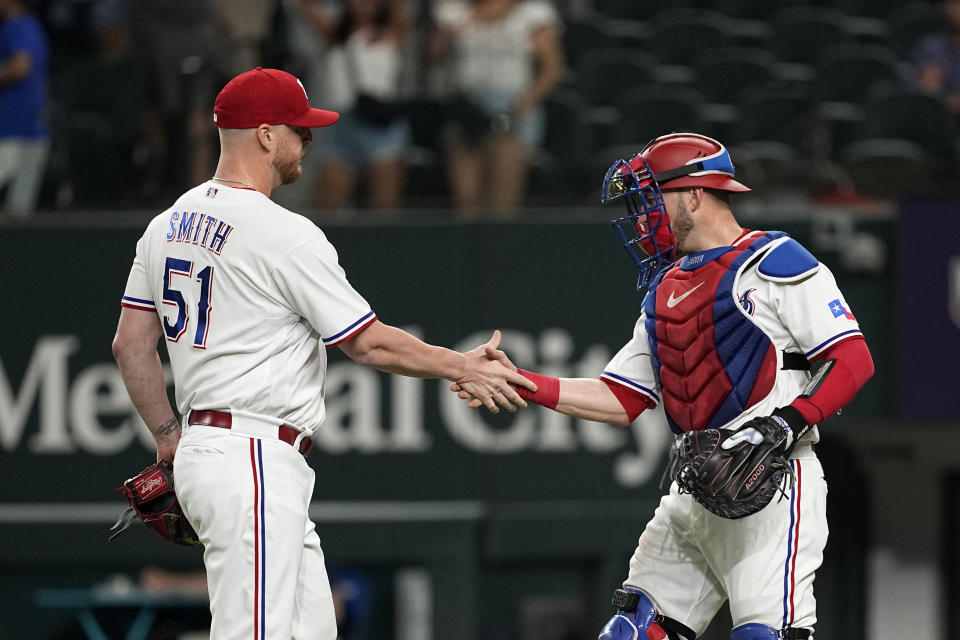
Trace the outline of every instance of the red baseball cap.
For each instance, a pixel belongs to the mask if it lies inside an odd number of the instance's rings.
[[[303,85],[296,77],[282,70],[258,68],[237,76],[227,83],[217,96],[214,107],[214,122],[218,128],[237,129],[255,128],[262,124],[282,124],[301,127],[324,127],[332,124],[339,119],[339,113],[311,107]]]

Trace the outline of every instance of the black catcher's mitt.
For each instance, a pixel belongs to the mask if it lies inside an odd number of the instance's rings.
[[[118,489],[129,501],[132,506],[125,510],[110,531],[114,532],[108,539],[112,540],[132,525],[134,521],[138,518],[163,538],[177,544],[188,545],[196,545],[200,544],[197,534],[184,515],[174,491],[173,466],[168,462],[161,461],[149,466],[137,475],[127,480]]]
[[[783,420],[777,416],[756,417],[735,429],[710,429],[688,432],[678,437],[670,452],[669,474],[676,481],[681,492],[689,493],[705,508],[716,515],[730,519],[737,519],[751,515],[763,509],[778,491],[782,493],[786,482],[792,482],[793,475],[787,458],[793,443],[793,433]]]

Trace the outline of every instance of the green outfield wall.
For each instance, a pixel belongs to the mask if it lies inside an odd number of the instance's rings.
[[[327,419],[309,459],[317,474],[313,513],[330,562],[366,567],[380,581],[397,567],[424,567],[431,578],[431,618],[436,638],[492,638],[489,629],[519,628],[538,602],[558,602],[593,634],[608,614],[608,595],[623,578],[626,560],[661,494],[659,486],[670,436],[661,414],[644,416],[628,429],[574,420],[538,407],[498,417],[467,409],[442,383],[387,376],[355,365],[333,350],[327,384]],[[114,487],[153,460],[152,440],[130,406],[109,349],[124,284],[142,224],[95,228],[7,228],[0,230],[3,310],[0,367],[0,638],[49,638],[69,623],[70,611],[36,606],[37,588],[86,587],[152,563],[187,569],[200,566],[200,551],[169,546],[139,530],[108,544],[104,533],[123,506]],[[433,343],[464,349],[483,343],[495,327],[504,330],[504,348],[519,366],[558,376],[595,376],[630,335],[641,306],[633,268],[605,223],[540,221],[497,224],[404,224],[325,227],[351,282],[366,297],[382,321],[403,327]],[[826,243],[810,221],[785,221],[775,226],[795,234],[833,268],[873,350],[878,374],[835,423],[890,420],[896,409],[896,325],[889,304],[895,293],[895,225],[885,220],[854,221],[853,229],[877,239],[884,252],[882,261],[843,267],[839,248]],[[831,540],[818,586],[823,637],[861,638],[864,536],[858,470],[848,464],[838,471],[846,480],[831,487]],[[845,446],[826,424],[822,454],[828,474]],[[395,620],[400,615],[393,603],[382,607],[381,620]]]

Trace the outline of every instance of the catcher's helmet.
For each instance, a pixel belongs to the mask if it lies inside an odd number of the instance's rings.
[[[675,260],[676,245],[668,214],[665,209],[661,189],[700,187],[735,192],[747,192],[749,188],[733,179],[735,171],[727,149],[717,140],[695,133],[673,133],[653,139],[635,156],[628,161],[622,159],[615,162],[606,173],[602,188],[601,199],[604,204],[623,197],[629,215],[614,220],[613,225],[629,255],[641,272],[637,288],[644,288],[661,268]]]

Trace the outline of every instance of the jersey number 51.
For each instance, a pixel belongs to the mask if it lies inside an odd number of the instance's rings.
[[[192,279],[195,265],[192,261],[167,256],[165,264],[163,283],[163,304],[176,307],[176,315],[172,318],[164,313],[162,319],[163,328],[167,341],[178,342],[188,328],[189,308],[182,291],[175,286],[175,277],[180,276]],[[209,321],[212,308],[211,300],[212,296],[213,266],[206,266],[197,272],[195,280],[200,283],[200,291],[197,303],[198,317],[197,327],[194,334],[193,347],[199,349],[205,349],[209,328]]]

